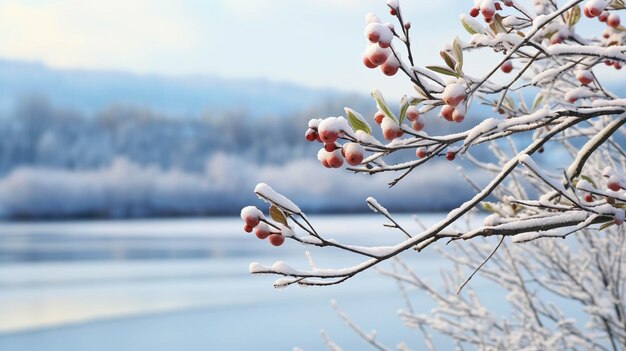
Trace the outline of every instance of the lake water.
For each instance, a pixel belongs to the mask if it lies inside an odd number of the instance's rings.
[[[324,345],[319,336],[322,329],[338,344],[348,350],[363,349],[367,347],[337,316],[330,306],[330,300],[334,298],[343,310],[366,330],[376,329],[380,340],[393,349],[399,341],[405,341],[414,349],[423,349],[418,331],[405,328],[395,314],[404,305],[394,281],[373,272],[365,272],[338,286],[302,288],[295,286],[279,290],[273,288],[274,276],[253,276],[248,273],[248,264],[254,260],[267,265],[281,259],[294,267],[307,268],[304,246],[290,241],[278,249],[243,232],[241,219],[227,218],[108,221],[81,221],[42,223],[0,223],[0,350],[93,350],[291,350],[295,345],[310,350],[324,349]],[[392,244],[404,239],[399,232],[382,226],[383,218],[373,215],[313,216],[312,221],[320,231],[343,242],[358,244]],[[418,254],[410,252],[402,256],[420,275],[438,285],[440,269],[448,264],[430,249]],[[362,258],[330,249],[309,249],[319,267],[335,268],[361,262]],[[433,306],[420,292],[411,292],[419,312],[428,313]],[[419,229],[410,216],[401,215],[398,222],[415,231]],[[442,215],[420,215],[424,223],[435,223]],[[472,287],[480,291],[483,281],[475,280]]]

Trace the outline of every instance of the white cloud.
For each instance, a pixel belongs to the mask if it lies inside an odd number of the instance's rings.
[[[57,66],[96,66],[107,67],[122,65],[129,61],[138,62],[149,59],[151,55],[184,48],[191,45],[194,34],[185,21],[177,21],[178,7],[175,2],[167,0],[156,4],[148,0],[111,0],[99,3],[88,1],[69,0],[64,1],[30,2],[7,1],[0,3],[0,55],[7,57],[38,60]]]

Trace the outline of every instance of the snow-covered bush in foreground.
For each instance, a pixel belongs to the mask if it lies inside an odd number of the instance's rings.
[[[407,250],[421,251],[437,241],[454,242],[473,240],[456,246],[464,255],[449,256],[457,265],[479,270],[490,257],[495,263],[479,272],[508,290],[514,317],[503,321],[490,314],[470,292],[467,297],[456,296],[465,284],[458,272],[448,274],[449,293],[439,294],[400,264],[403,272],[386,273],[401,282],[429,292],[440,306],[432,316],[415,316],[410,308],[401,315],[408,325],[418,327],[429,341],[427,328],[451,336],[459,345],[468,344],[485,349],[547,349],[564,348],[619,349],[626,345],[626,320],[624,306],[623,222],[626,199],[626,154],[622,148],[626,113],[626,101],[605,88],[595,73],[608,68],[617,72],[626,61],[625,28],[620,25],[618,11],[625,7],[621,0],[571,0],[565,3],[549,0],[534,0],[531,4],[514,1],[477,0],[460,19],[469,36],[466,41],[457,38],[440,52],[443,65],[418,67],[411,52],[410,30],[421,30],[405,21],[397,1],[389,0],[390,14],[400,22],[397,27],[369,14],[366,19],[365,37],[368,44],[362,61],[369,68],[380,67],[384,75],[404,74],[414,84],[416,95],[403,97],[397,109],[388,104],[377,89],[371,93],[379,112],[373,117],[374,125],[356,111],[346,107],[344,116],[310,120],[305,139],[324,144],[317,156],[324,168],[343,168],[356,173],[396,172],[400,175],[389,184],[393,186],[418,167],[429,167],[428,162],[441,156],[452,162],[461,158],[493,174],[491,181],[482,187],[465,177],[477,193],[432,227],[417,231],[401,226],[375,198],[366,199],[371,209],[391,222],[385,225],[401,232],[406,239],[391,246],[364,247],[332,240],[317,230],[297,205],[265,184],[259,184],[254,192],[270,205],[268,218],[251,209],[241,212],[249,232],[258,221],[257,237],[278,236],[312,246],[332,247],[364,258],[362,262],[351,267],[296,269],[281,261],[269,266],[251,263],[250,273],[281,275],[274,285],[336,285]],[[462,132],[448,135],[427,135],[429,123],[461,123],[477,102],[493,107],[494,114]],[[584,331],[555,306],[550,305],[536,289],[581,303],[589,319]],[[491,53],[498,58],[496,65],[476,72],[465,72],[464,55],[479,50]],[[453,224],[481,207],[491,213],[481,225],[462,230]],[[554,167],[540,166],[534,160],[536,152],[556,153],[560,149],[569,160],[554,160]],[[475,146],[489,142],[495,161],[479,160],[471,156]],[[575,30],[580,21],[598,21],[604,28],[587,36]],[[553,238],[564,238],[576,233],[577,248],[573,253]],[[386,163],[390,154],[411,155],[405,163]],[[476,241],[478,237],[498,238],[488,249]],[[384,349],[371,335],[360,333],[373,347]],[[373,127],[381,128],[385,141],[378,140],[371,134]],[[427,113],[438,110],[441,122],[431,121]],[[406,197],[419,197],[419,189]],[[497,201],[485,202],[489,195]],[[278,246],[283,240],[272,240]]]

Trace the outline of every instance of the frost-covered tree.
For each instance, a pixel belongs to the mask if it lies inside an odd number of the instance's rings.
[[[405,239],[390,246],[360,246],[333,240],[315,227],[297,205],[265,184],[259,184],[254,192],[269,205],[269,217],[252,205],[241,210],[246,230],[278,247],[287,239],[313,246],[334,248],[363,258],[360,263],[347,267],[298,269],[279,261],[270,266],[252,263],[249,268],[252,274],[273,274],[281,276],[275,283],[278,288],[294,284],[320,286],[338,284],[408,250],[419,252],[439,241],[452,242],[462,254],[447,255],[457,266],[475,269],[508,292],[512,308],[511,318],[501,320],[482,306],[474,294],[457,295],[473,274],[465,279],[460,270],[446,274],[447,290],[440,293],[411,273],[410,268],[397,260],[397,271],[385,272],[401,284],[427,291],[440,306],[431,316],[415,315],[409,305],[402,317],[408,325],[422,330],[428,345],[428,329],[451,336],[460,346],[470,344],[483,349],[622,349],[626,343],[626,321],[624,305],[624,209],[626,201],[626,154],[623,149],[626,101],[603,85],[598,77],[619,70],[626,60],[625,28],[620,25],[619,11],[625,8],[622,0],[571,0],[561,4],[555,0],[514,1],[477,0],[459,20],[469,35],[455,39],[441,50],[442,65],[420,67],[411,52],[410,32],[423,30],[407,22],[397,1],[386,2],[398,25],[383,22],[374,15],[366,16],[364,64],[371,69],[379,67],[385,75],[404,74],[415,86],[415,95],[402,97],[399,106],[389,105],[377,89],[371,93],[379,112],[372,118],[375,124],[351,108],[345,108],[345,116],[311,119],[305,135],[307,140],[324,144],[316,156],[325,168],[345,168],[357,174],[398,173],[391,186],[438,158],[469,163],[493,175],[485,186],[459,172],[477,193],[433,226],[415,231],[400,225],[384,206],[371,197],[366,200],[370,208],[390,221],[385,225],[401,232]],[[568,318],[566,312],[542,298],[551,293],[578,304],[589,318],[584,328]],[[478,66],[469,73],[463,59],[477,51],[496,57],[494,66]],[[465,131],[446,135],[428,135],[429,123],[466,123]],[[458,223],[480,207],[490,213],[482,223],[460,230]],[[491,106],[492,115],[472,124],[464,117],[482,105]],[[482,144],[488,144],[493,158],[486,160],[472,156]],[[384,350],[381,344],[351,324],[373,346]],[[373,135],[373,127],[381,129],[384,142]],[[570,247],[558,239],[574,235]],[[539,164],[536,153],[550,154]],[[429,121],[437,111],[441,121]],[[589,30],[576,31],[584,23]],[[493,260],[491,265],[483,267],[487,259]],[[488,237],[485,245],[479,237]]]

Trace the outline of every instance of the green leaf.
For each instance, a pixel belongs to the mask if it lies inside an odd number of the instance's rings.
[[[469,23],[467,23],[462,17],[461,22],[464,28],[470,35],[477,34],[477,32],[473,29]]]
[[[593,187],[597,189],[597,185],[595,183],[590,177],[583,175],[582,175],[579,177],[585,180],[590,183]]]
[[[401,99],[400,113],[399,118],[399,124],[402,124],[406,114],[406,112],[409,106],[410,105],[406,95],[404,95]]]
[[[355,132],[361,130],[366,133],[371,135],[371,128],[365,119],[357,112],[347,107],[344,108],[348,120],[350,125]]]
[[[392,113],[384,99],[380,91],[376,89],[373,89],[371,93],[372,98],[373,97],[377,104],[379,110],[383,112],[386,116],[392,119],[397,122],[399,122],[398,121],[394,114]]]
[[[435,72],[446,75],[453,76],[458,78],[459,76],[456,72],[445,67],[437,66],[426,66],[426,68]]]
[[[613,9],[623,9],[625,5],[623,0],[613,0],[609,7]]]
[[[418,85],[414,84],[413,87],[416,91],[423,99],[421,99],[422,101],[427,100],[427,95]]]
[[[491,24],[490,23],[490,28],[492,29],[495,34],[508,32],[507,30],[502,23],[502,21],[503,17],[496,13]]]
[[[451,57],[447,51],[443,50],[441,52],[440,50],[440,55],[443,59],[446,64],[450,69],[454,69],[454,68],[456,64],[455,60]]]
[[[614,221],[609,221],[607,222],[606,222],[599,227],[598,231],[601,231],[615,224]]]
[[[493,207],[491,203],[487,202],[481,202],[481,205],[484,210],[491,213],[497,213],[496,209]]]
[[[542,94],[538,94],[535,99],[531,108],[531,111],[535,111],[538,106],[540,105],[543,100],[543,96]]]
[[[409,105],[412,106],[418,105],[420,103],[426,100],[426,99],[415,97],[411,97],[409,101]]]
[[[455,37],[454,41],[453,42],[453,52],[456,59],[457,63],[453,68],[458,72],[462,72],[463,62],[463,51],[458,37]],[[458,65],[459,68],[457,68],[457,65]]]
[[[271,218],[275,221],[284,225],[287,226],[287,219],[283,212],[277,206],[273,205],[271,205],[269,209],[269,213]]]
[[[576,5],[571,9],[569,17],[568,22],[569,27],[573,27],[580,19],[581,17],[581,11],[580,6]]]

